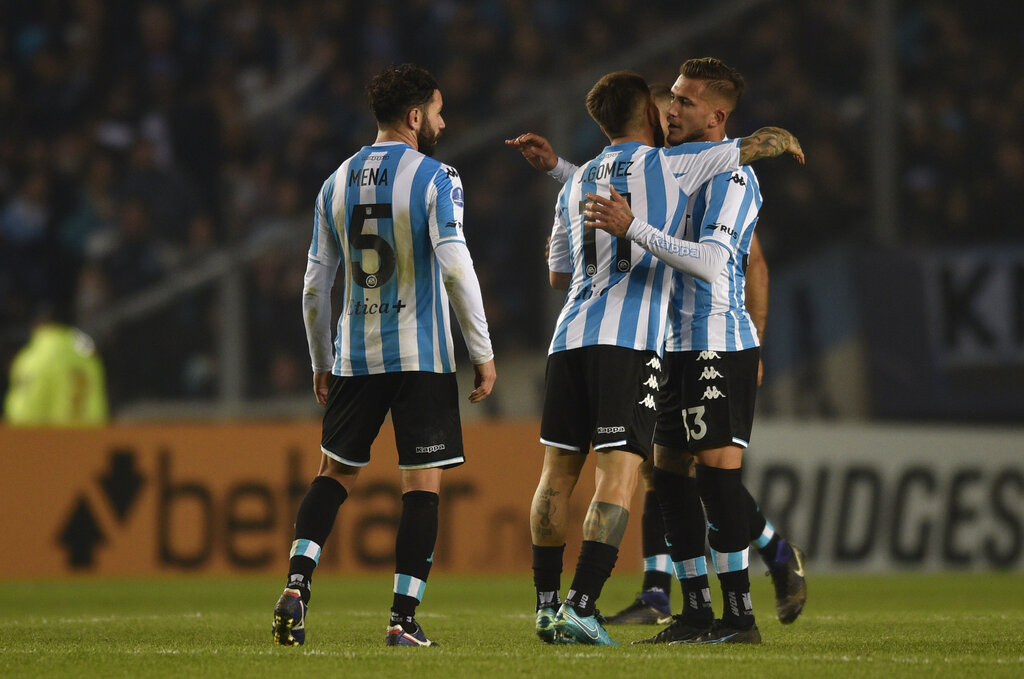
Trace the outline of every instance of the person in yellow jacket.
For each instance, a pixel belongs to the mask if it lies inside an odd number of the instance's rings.
[[[12,363],[9,378],[10,386],[4,403],[4,417],[7,424],[18,426],[99,426],[107,423],[109,414],[104,368],[92,339],[80,330],[64,324],[48,320],[35,325],[29,342],[17,353]]]

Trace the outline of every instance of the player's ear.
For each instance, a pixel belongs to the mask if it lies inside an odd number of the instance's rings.
[[[724,126],[728,117],[728,113],[723,109],[719,108],[714,110],[710,121],[709,122],[709,127],[717,127]]]
[[[646,110],[646,115],[648,120],[652,125],[654,127],[660,127],[661,123],[660,112],[653,98],[653,97],[649,99]]]
[[[418,132],[422,124],[424,113],[421,107],[411,107],[406,115],[406,124],[412,129]]]

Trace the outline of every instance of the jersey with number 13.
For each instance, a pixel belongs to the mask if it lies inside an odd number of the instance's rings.
[[[305,318],[314,371],[349,376],[405,371],[454,372],[455,366],[449,314],[449,299],[433,249],[442,244],[455,243],[465,247],[463,231],[464,192],[457,171],[401,143],[389,142],[366,146],[343,163],[324,183],[316,202],[313,239],[309,250],[304,295],[328,295],[340,265],[344,271],[343,299],[332,353],[329,332],[313,332],[317,319]]]

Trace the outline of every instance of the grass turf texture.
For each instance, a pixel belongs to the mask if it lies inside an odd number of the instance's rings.
[[[271,611],[282,588],[281,578],[98,580],[0,583],[0,611],[6,623],[0,632],[0,675],[7,677],[314,677],[318,676],[443,678],[528,676],[645,677],[685,672],[687,676],[776,677],[1024,677],[1024,573],[863,576],[818,575],[811,573],[808,605],[798,622],[784,627],[776,621],[769,578],[754,577],[754,607],[764,641],[761,646],[630,646],[628,642],[655,634],[657,626],[609,626],[610,636],[624,644],[618,648],[544,645],[533,634],[533,592],[530,578],[432,576],[418,619],[441,648],[386,648],[383,643],[392,577],[322,576],[316,580],[304,647],[284,648],[271,643]],[[609,582],[599,603],[609,614],[632,601],[640,575],[620,572]],[[718,593],[713,593],[716,610],[722,608]],[[673,604],[678,611],[679,592],[673,592]]]

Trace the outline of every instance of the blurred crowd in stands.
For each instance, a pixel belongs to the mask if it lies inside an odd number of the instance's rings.
[[[244,269],[246,397],[307,393],[310,371],[298,303],[315,197],[324,179],[345,158],[376,135],[363,90],[368,78],[385,64],[414,61],[432,70],[443,88],[447,129],[436,154],[459,167],[467,192],[466,234],[481,278],[496,347],[544,351],[550,328],[536,321],[547,286],[543,251],[558,185],[532,171],[501,139],[526,129],[510,129],[457,158],[446,157],[446,145],[510,111],[541,100],[597,65],[638,69],[651,80],[671,83],[685,58],[716,55],[745,73],[749,86],[729,129],[737,137],[768,123],[782,125],[800,136],[810,163],[805,169],[779,159],[759,169],[765,200],[759,231],[770,264],[778,269],[836,243],[869,243],[872,194],[869,176],[871,4],[850,0],[755,3],[652,63],[615,63],[639,44],[681,30],[703,11],[665,0],[636,3],[625,0],[418,0],[373,2],[237,0],[42,0],[3,3],[0,47],[0,375],[27,333],[42,301],[85,329],[121,302],[199,266],[215,254],[267,242]],[[922,246],[1022,239],[1018,221],[1024,207],[1024,31],[1012,3],[911,0],[895,3],[900,92],[898,147],[901,245]],[[217,332],[224,311],[215,284],[196,287],[174,302],[95,336],[107,366],[112,407],[143,398],[210,398],[217,390]],[[578,161],[591,157],[604,143],[583,109],[584,84],[571,89],[572,143],[561,154]],[[539,116],[526,122],[542,134],[552,118]]]

